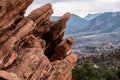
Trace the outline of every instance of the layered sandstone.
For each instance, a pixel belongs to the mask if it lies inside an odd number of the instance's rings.
[[[49,20],[53,12],[53,10],[51,4],[47,4],[43,6],[32,11],[29,15],[25,17],[24,15],[25,11],[30,4],[31,4],[33,0],[0,0],[0,80],[71,80],[71,74],[72,74],[71,70],[77,59],[77,56],[71,52],[71,48],[73,43],[73,39],[71,37],[67,39],[63,39],[65,29],[67,20],[71,17],[69,13],[64,14],[58,21],[53,22]]]

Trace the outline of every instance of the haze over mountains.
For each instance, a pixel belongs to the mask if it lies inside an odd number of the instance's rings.
[[[68,21],[67,25],[67,29],[65,35],[65,37],[70,36],[72,36],[75,40],[74,46],[73,47],[73,51],[77,52],[78,53],[82,53],[80,52],[87,53],[102,53],[106,51],[111,51],[115,49],[120,48],[120,21],[119,23],[120,19],[120,12],[108,12],[104,13],[90,14],[89,14],[84,18],[82,18],[74,14],[71,15],[71,19]],[[52,17],[51,20],[55,20],[59,18],[60,17]]]

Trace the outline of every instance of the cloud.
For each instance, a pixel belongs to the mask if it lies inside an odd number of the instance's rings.
[[[120,7],[119,3],[120,5],[120,0],[34,0],[33,4],[28,8],[27,13],[27,14],[32,10],[43,5],[47,3],[51,3],[53,6],[54,14],[52,15],[57,16],[59,16],[64,14],[64,13],[68,12],[79,15],[79,16],[83,17],[88,14],[91,13],[100,13],[107,12],[120,11]]]
[[[38,3],[52,3],[61,2],[65,2],[78,1],[94,1],[92,0],[36,0],[33,2]]]
[[[116,11],[120,11],[120,7],[119,3],[106,2],[94,0],[95,1],[78,1],[64,2],[65,3],[61,2],[60,2],[53,4],[54,11],[55,11],[54,15],[57,15],[62,14],[66,12],[69,12],[74,13],[78,15],[83,17],[88,14],[91,13],[98,13],[109,12]]]
[[[100,1],[108,3],[119,3],[120,1],[120,0],[97,0]]]

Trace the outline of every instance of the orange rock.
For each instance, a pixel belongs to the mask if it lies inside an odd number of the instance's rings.
[[[75,63],[77,60],[77,56],[71,52],[72,44],[73,44],[73,40],[74,39],[70,38],[63,40],[64,32],[66,27],[66,23],[67,21],[70,17],[70,13],[67,13],[61,17],[58,21],[52,22],[49,19],[53,12],[52,5],[50,4],[49,3],[41,7],[34,10],[26,17],[25,18],[24,13],[25,11],[32,1],[33,0],[0,0],[0,80],[4,79],[7,80],[71,80],[72,78],[72,68]]]

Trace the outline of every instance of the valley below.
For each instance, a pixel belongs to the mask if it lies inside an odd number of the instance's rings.
[[[78,36],[78,34],[76,35],[71,35],[74,39],[75,41],[73,46],[72,51],[78,55],[79,56],[89,54],[93,53],[91,54],[98,54],[110,52],[117,49],[120,49],[120,33],[118,32],[115,32],[111,33],[106,33],[92,34],[94,33],[90,34],[86,33],[88,34],[80,34],[80,32]]]
[[[79,56],[79,57],[88,55],[89,54],[97,54],[108,53],[114,50],[119,49],[120,49],[120,31],[119,33],[120,27],[120,22],[119,24],[120,18],[120,12],[105,12],[107,13],[90,14],[92,15],[88,14],[85,18],[80,18],[74,14],[73,16],[73,13],[71,18],[67,23],[67,27],[66,32],[64,38],[68,38],[70,36],[74,38],[74,43],[72,49],[73,52]],[[77,22],[75,21],[77,18]],[[74,23],[72,22],[73,20],[74,22]],[[80,21],[82,23],[79,23]],[[78,21],[79,19],[79,22]]]

